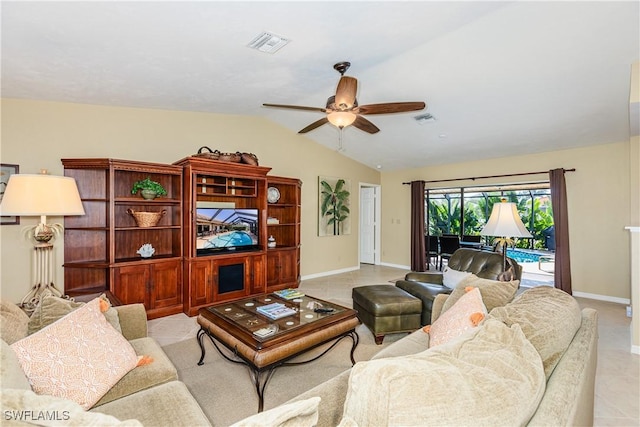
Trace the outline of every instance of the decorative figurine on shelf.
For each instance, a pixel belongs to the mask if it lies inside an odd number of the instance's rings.
[[[271,234],[268,239],[267,247],[270,248],[275,248],[276,246],[276,241],[275,239]]]
[[[153,181],[148,176],[146,179],[135,182],[132,187],[131,194],[137,194],[139,190],[141,195],[144,199],[150,200],[154,199],[158,196],[162,196],[167,195],[167,192],[163,186],[159,182]]]
[[[151,246],[153,245],[146,243],[148,244],[144,244],[138,249],[137,253],[141,255],[140,256],[144,258],[148,258],[152,256],[155,252],[155,249]]]

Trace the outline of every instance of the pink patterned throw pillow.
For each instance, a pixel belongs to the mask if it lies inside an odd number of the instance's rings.
[[[450,309],[445,312],[431,325],[426,327],[425,331],[429,333],[429,348],[446,343],[462,335],[466,332],[479,325],[487,314],[487,310],[482,300],[481,294],[479,288],[468,288],[465,293]]]
[[[101,311],[100,300],[96,298],[52,324],[10,346],[17,355],[20,364],[31,385],[34,392],[73,400],[85,409],[89,409],[128,372],[137,366],[138,358],[130,343],[108,323]]]

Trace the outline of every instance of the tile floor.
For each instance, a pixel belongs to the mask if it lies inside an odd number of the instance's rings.
[[[599,314],[599,330],[598,361],[595,391],[594,426],[640,426],[640,355],[630,354],[630,320],[626,315],[626,307],[620,304],[580,298],[576,298],[581,306],[595,308]],[[404,276],[406,270],[381,266],[367,265],[363,264],[359,270],[341,274],[306,280],[302,282],[301,287],[305,292],[322,299],[331,299],[346,306],[351,306],[351,289],[356,286],[388,282]],[[180,314],[148,321],[149,335],[155,337],[162,346],[194,337],[198,329],[195,318]]]

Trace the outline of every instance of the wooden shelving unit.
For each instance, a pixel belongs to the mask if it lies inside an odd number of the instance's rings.
[[[109,291],[123,304],[144,303],[149,319],[183,311],[193,317],[199,309],[211,304],[300,285],[300,218],[301,182],[297,179],[267,176],[271,168],[189,157],[170,165],[102,158],[96,159],[62,159],[66,175],[76,179],[86,215],[65,217],[65,292],[72,296]],[[195,245],[198,235],[197,206],[201,201],[257,212],[257,245],[226,252],[199,254]],[[148,177],[162,184],[169,194],[149,201],[130,193],[133,183]],[[154,227],[139,227],[130,212],[166,212]],[[137,252],[142,245],[149,243],[156,251],[150,258],[142,258]],[[267,187],[275,187],[281,196],[276,202],[267,203]],[[276,238],[276,248],[267,248],[268,236]]]
[[[70,295],[104,291],[108,290],[124,304],[143,303],[150,319],[182,311],[182,250],[183,246],[182,189],[182,168],[176,166],[105,158],[101,159],[62,159],[65,175],[75,178],[86,214],[82,216],[65,217],[65,292]],[[132,183],[148,177],[162,184],[168,195],[152,200],[146,200],[131,194]],[[129,210],[149,212],[166,212],[155,227],[138,227]],[[151,244],[156,251],[151,258],[143,258],[136,252],[145,243]]]
[[[297,179],[278,177],[268,177],[267,182],[268,188],[274,187],[280,195],[278,200],[267,205],[267,234],[275,239],[277,247],[267,249],[267,291],[271,292],[275,290],[300,286],[300,239],[301,181]]]

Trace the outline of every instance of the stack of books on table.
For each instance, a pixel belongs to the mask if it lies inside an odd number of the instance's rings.
[[[276,295],[284,299],[289,300],[302,297],[306,295],[297,289],[288,288],[290,289],[279,290],[274,292]]]
[[[259,337],[262,338],[266,337],[275,333],[278,329],[277,325],[271,325],[257,330],[252,333]]]
[[[274,320],[291,315],[296,314],[296,310],[290,308],[281,303],[274,303],[268,305],[257,307],[257,312],[266,316]]]

